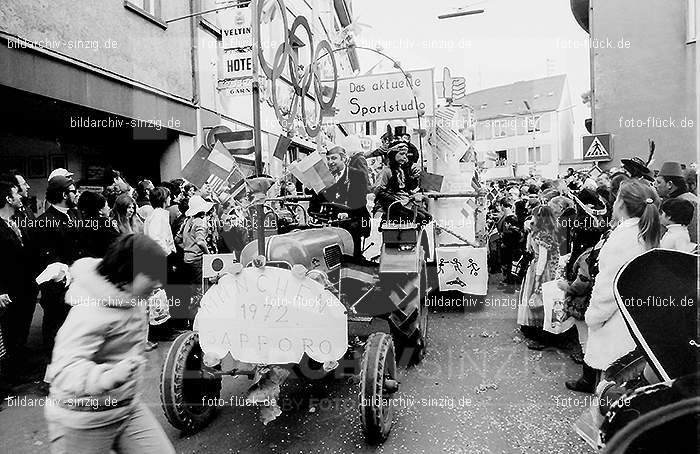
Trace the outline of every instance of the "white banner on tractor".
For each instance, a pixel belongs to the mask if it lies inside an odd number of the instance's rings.
[[[436,261],[439,284],[439,290],[444,291],[455,290],[467,294],[486,295],[488,286],[487,255],[487,248],[479,248],[459,246],[455,247],[436,247]]]
[[[307,277],[298,277],[289,270],[269,266],[264,268],[246,267],[238,274],[224,274],[216,285],[212,286],[203,297],[195,321],[195,328],[198,332],[202,350],[207,354],[223,358],[230,352],[234,359],[252,364],[279,364],[298,363],[304,354],[321,363],[339,360],[347,351],[347,318],[343,304],[319,283]]]

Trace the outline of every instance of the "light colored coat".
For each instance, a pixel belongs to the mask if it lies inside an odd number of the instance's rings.
[[[131,405],[98,412],[87,412],[75,411],[54,405],[47,405],[45,412],[47,419],[60,420],[63,425],[78,428],[89,428],[98,427],[118,421],[128,416],[138,401],[140,378],[143,366],[128,381],[114,389],[103,389],[100,385],[101,376],[119,362],[131,356],[143,354],[147,335],[146,300],[135,298],[119,289],[99,274],[96,269],[101,259],[85,258],[76,261],[69,271],[73,280],[66,294],[66,302],[72,306],[66,320],[57,334],[51,362],[47,369],[45,380],[50,384],[50,399],[74,402],[111,399],[118,402],[133,398]]]
[[[588,342],[586,346],[585,361],[588,365],[596,369],[603,370],[607,369],[613,362],[634,349],[636,345],[630,334],[618,308],[614,295],[614,281],[617,274],[624,264],[647,250],[639,238],[639,218],[631,218],[620,223],[612,232],[600,251],[598,264],[599,272],[595,279],[589,306],[585,314],[585,321],[589,328]]]

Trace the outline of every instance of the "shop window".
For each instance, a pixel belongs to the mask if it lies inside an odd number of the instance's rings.
[[[167,28],[167,25],[160,15],[162,15],[161,6],[161,0],[124,0],[124,7],[155,23],[163,28]]]

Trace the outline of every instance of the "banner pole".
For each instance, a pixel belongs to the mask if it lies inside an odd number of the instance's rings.
[[[260,31],[260,25],[257,20],[258,0],[252,0],[250,3],[252,23],[252,79],[253,126],[255,157],[255,166],[256,176],[260,177],[263,173],[262,151],[261,144],[260,98],[260,88],[258,76],[259,70],[258,54],[259,50],[258,45],[258,38]],[[259,204],[256,208],[256,213],[257,223],[256,230],[259,255],[265,255],[264,218],[264,204]],[[281,14],[286,14],[286,11],[282,11]]]

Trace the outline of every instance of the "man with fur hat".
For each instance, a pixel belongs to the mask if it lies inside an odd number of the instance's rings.
[[[317,194],[310,203],[309,210],[319,212],[322,203],[333,203],[346,206],[346,209],[335,207],[334,211],[337,212],[338,219],[342,221],[339,226],[348,231],[352,236],[354,244],[354,250],[353,255],[357,258],[362,257],[362,238],[370,235],[370,216],[367,209],[368,175],[360,170],[348,166],[347,154],[344,148],[337,146],[328,150],[326,156],[328,167],[335,179],[335,183]]]
[[[676,198],[692,202],[694,207],[693,217],[688,227],[691,242],[697,243],[698,231],[698,222],[697,211],[698,201],[697,196],[691,193],[688,189],[687,182],[680,163],[676,162],[664,162],[655,180],[654,185],[659,197],[664,200],[671,198]]]

